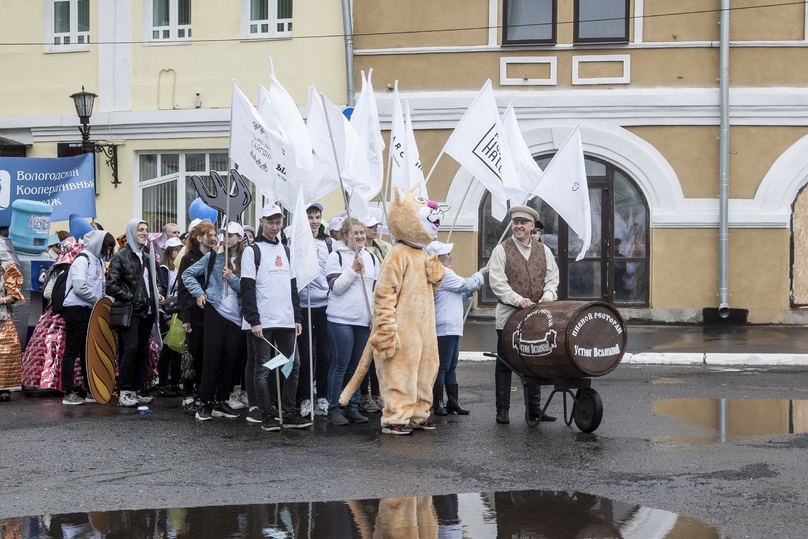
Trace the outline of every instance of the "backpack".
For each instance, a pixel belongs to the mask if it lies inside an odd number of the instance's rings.
[[[253,251],[254,255],[254,262],[256,270],[257,271],[260,265],[261,257],[261,253],[259,247],[253,244],[251,247]],[[287,244],[282,244],[286,253],[288,262],[291,261],[290,250]]]
[[[67,287],[67,280],[71,263],[61,263],[63,264],[54,265],[43,294],[45,297],[51,301],[51,309],[53,313],[61,314],[64,306],[64,301],[71,287]],[[89,259],[85,253],[78,253],[73,261],[82,256]]]

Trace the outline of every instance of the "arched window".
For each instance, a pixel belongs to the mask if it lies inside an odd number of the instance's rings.
[[[630,306],[647,306],[649,295],[649,250],[648,209],[642,194],[625,172],[612,164],[588,155],[585,159],[592,217],[592,241],[584,259],[578,262],[574,261],[583,246],[578,237],[548,204],[538,198],[531,199],[526,203],[538,211],[544,226],[542,240],[554,253],[560,272],[559,299],[596,300]],[[489,192],[482,199],[479,211],[480,232],[478,236],[480,265],[486,264],[493,249],[506,231],[504,239],[510,238],[510,223],[507,219],[501,223],[491,216]],[[480,296],[480,304],[495,304],[497,299],[487,284]],[[546,155],[536,159],[542,169],[546,167],[553,155]]]

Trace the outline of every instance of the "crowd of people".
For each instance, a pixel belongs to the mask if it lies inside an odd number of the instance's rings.
[[[38,377],[49,370],[53,387],[62,389],[65,407],[94,402],[87,382],[85,340],[93,306],[105,295],[113,300],[113,310],[125,320],[117,326],[118,349],[117,368],[118,406],[130,408],[148,406],[155,397],[180,398],[183,411],[200,421],[242,417],[266,431],[312,427],[314,416],[324,416],[334,426],[368,422],[368,414],[379,413],[383,407],[375,371],[371,367],[360,388],[343,408],[338,396],[354,373],[371,330],[374,283],[391,245],[379,237],[380,223],[373,214],[361,219],[340,214],[323,224],[323,206],[315,201],[306,208],[321,273],[299,292],[281,208],[270,203],[261,210],[257,229],[231,222],[218,231],[211,221],[195,219],[184,235],[175,224],[166,224],[160,233],[150,234],[148,223],[138,218],[128,221],[125,234],[116,238],[101,228],[87,232],[80,241],[66,237],[58,245],[54,266],[69,264],[63,308],[46,307],[22,357],[23,370]],[[446,278],[434,297],[441,368],[434,387],[434,414],[469,414],[458,401],[457,363],[466,297],[483,285],[487,267],[464,280],[450,269],[452,245],[436,241],[426,247],[447,267]],[[6,321],[8,304],[22,300],[20,271],[16,271],[9,241],[0,245],[4,287],[0,292],[0,353],[5,352],[3,328],[12,325]],[[20,386],[20,352],[17,340],[15,372],[7,372],[13,361],[0,360],[0,398],[8,398],[8,389]],[[160,345],[152,330],[158,326],[164,337],[175,325],[181,325],[184,342],[181,348]]]

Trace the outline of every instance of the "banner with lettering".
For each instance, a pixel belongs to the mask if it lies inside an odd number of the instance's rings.
[[[64,158],[10,158],[0,157],[0,226],[9,226],[11,222],[12,204],[15,200],[29,200],[46,203],[53,207],[51,222],[67,220],[70,214],[76,213],[84,217],[96,218],[94,154],[88,153],[77,156]]]

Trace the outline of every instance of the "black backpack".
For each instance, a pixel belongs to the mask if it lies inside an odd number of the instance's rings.
[[[71,263],[63,263],[53,266],[49,279],[54,279],[54,283],[52,288],[50,300],[51,300],[51,308],[52,312],[59,314],[63,313],[64,301],[68,292],[67,280]],[[82,256],[89,259],[85,253],[80,253],[72,260]]]

